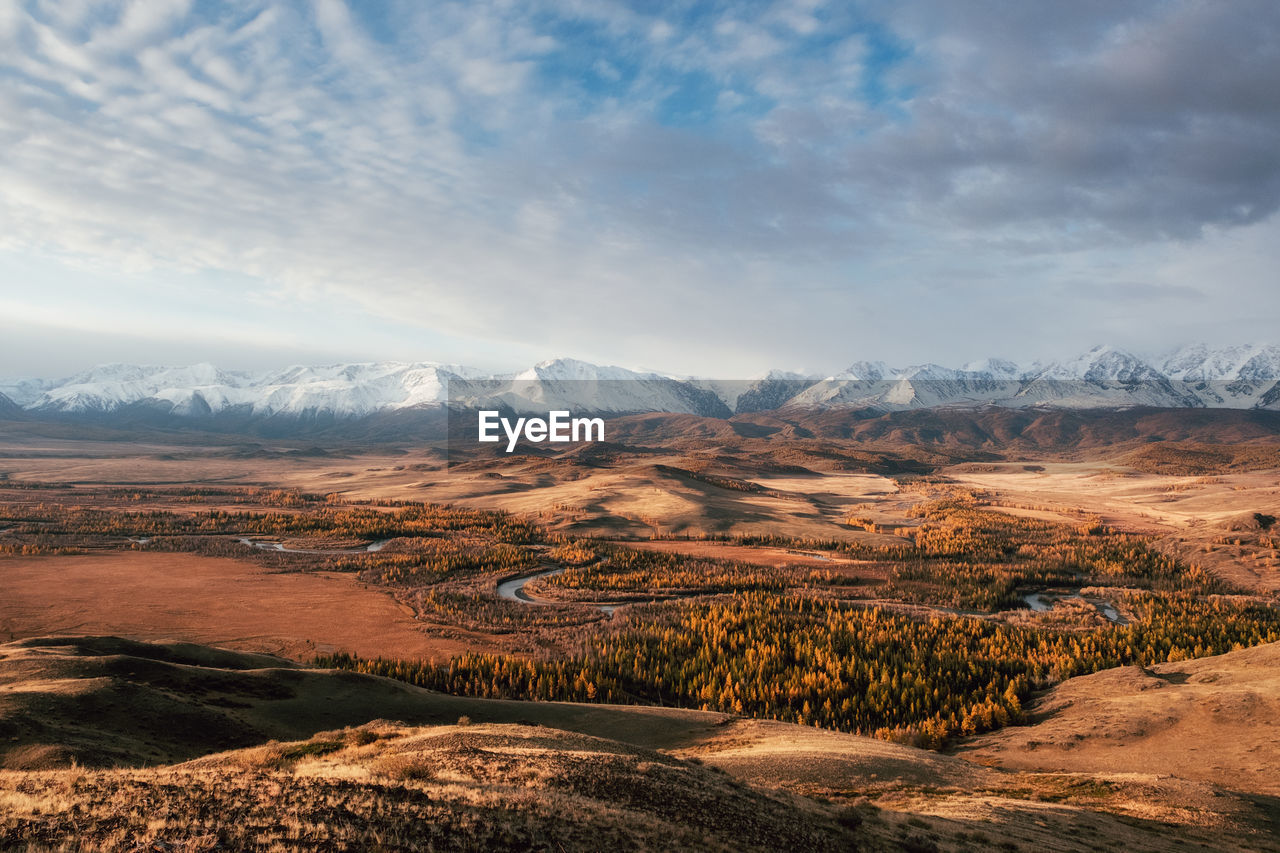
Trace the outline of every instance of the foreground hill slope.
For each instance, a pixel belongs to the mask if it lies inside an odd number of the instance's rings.
[[[1269,644],[1202,659],[1160,664],[1149,668],[1123,667],[1068,680],[1048,693],[1032,708],[1033,724],[1006,729],[973,739],[959,753],[968,759],[1009,769],[1040,771],[1106,772],[1120,768],[1137,773],[1170,775],[1280,797],[1280,644]]]
[[[214,755],[185,764],[140,770],[0,773],[0,848],[49,849],[71,842],[81,850],[516,850],[547,849],[848,850],[857,847],[852,821],[835,808],[788,794],[751,788],[709,768],[650,750],[548,728],[511,725],[411,727],[379,722],[365,727],[324,733],[306,741],[272,744]]]
[[[447,696],[368,675],[301,668],[283,659],[177,643],[148,644],[108,637],[31,639],[0,645],[0,762],[0,829],[0,850],[209,850],[240,849],[524,850],[673,849],[714,850],[1275,850],[1275,797],[1235,794],[1218,785],[1123,772],[1122,765],[1087,774],[1010,772],[931,752],[819,729],[675,709],[478,700]]]
[[[832,789],[851,786],[868,776],[897,777],[905,773],[918,784],[972,784],[992,772],[964,761],[869,738],[796,725],[743,719],[727,714],[671,708],[479,699],[446,695],[385,678],[340,670],[306,669],[284,659],[183,643],[145,643],[113,637],[31,638],[0,645],[0,767],[11,769],[140,766],[184,761],[221,750],[309,737],[316,732],[390,718],[406,725],[454,724],[462,716],[473,722],[540,726],[713,760],[757,779],[820,781]]]
[[[33,769],[66,766],[135,766],[182,761],[223,749],[308,737],[317,731],[360,724],[382,717],[412,724],[452,723],[464,715],[476,721],[555,726],[587,734],[607,736],[650,748],[677,748],[698,743],[732,718],[727,715],[684,710],[471,699],[428,691],[393,680],[338,670],[306,669],[284,659],[183,643],[145,643],[113,637],[30,638],[0,645],[0,768]]]

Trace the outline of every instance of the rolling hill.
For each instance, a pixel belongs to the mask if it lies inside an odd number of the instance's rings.
[[[1274,849],[1275,799],[1265,794],[1232,791],[1235,775],[1197,781],[1129,769],[1122,761],[1090,771],[1048,772],[990,768],[964,759],[813,728],[678,709],[478,700],[447,696],[376,677],[306,668],[275,658],[192,645],[84,637],[31,639],[0,645],[0,846],[9,849],[214,851],[252,846],[282,850],[375,849],[531,850],[663,849],[732,850],[1163,850]],[[1243,672],[1268,662],[1236,653],[1198,662],[1199,672]],[[1070,681],[1059,690],[1103,702],[1094,682],[1107,674]],[[1011,729],[978,742],[972,753],[989,759],[994,738],[1016,739],[1023,730]],[[1154,722],[1169,710],[1158,703],[1131,707]],[[1090,724],[1087,717],[1062,717],[1060,736]],[[1253,687],[1273,697],[1273,683],[1253,678]]]

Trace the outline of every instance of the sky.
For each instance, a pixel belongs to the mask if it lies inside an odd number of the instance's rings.
[[[370,360],[443,361],[504,370],[559,356],[686,374],[743,377],[771,368],[830,372],[859,359],[956,364],[991,355],[1022,360],[1068,356],[1103,342],[1147,353],[1184,343],[1280,343],[1280,5],[1271,0],[1130,0],[710,3],[517,2],[257,2],[0,0],[0,376],[61,376],[98,363],[217,364],[231,369]]]

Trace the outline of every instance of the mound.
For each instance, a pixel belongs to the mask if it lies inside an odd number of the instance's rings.
[[[880,740],[807,727],[768,721],[742,720],[725,726],[721,732],[680,755],[695,755],[737,777],[764,786],[780,786],[801,792],[826,794],[854,789],[871,790],[882,785],[970,789],[999,784],[990,770],[959,759]]]
[[[845,811],[793,796],[752,789],[707,768],[652,751],[546,728],[506,725],[417,728],[378,724],[311,739],[219,754],[187,764],[151,770],[80,771],[0,776],[0,797],[15,805],[0,823],[0,841],[54,845],[74,838],[76,849],[243,849],[516,850],[687,849],[710,850],[847,850],[857,846],[853,829],[836,820]]]
[[[1231,532],[1251,532],[1255,533],[1269,530],[1275,525],[1276,516],[1261,512],[1251,512],[1239,515],[1226,520],[1219,525],[1221,529]]]
[[[848,802],[858,789],[832,793],[843,804],[745,784],[731,775],[689,760],[612,741],[542,727],[500,724],[417,727],[379,721],[357,728],[320,733],[309,739],[219,753],[175,766],[139,769],[0,772],[0,848],[22,849],[213,851],[247,849],[292,851],[363,850],[732,850],[861,851],[1028,849],[1052,851],[1264,849],[1266,813],[1221,792],[1168,784],[1072,777],[1010,777],[1004,786],[974,790],[907,784],[886,788],[876,804]]]
[[[0,758],[8,768],[62,767],[0,770],[0,849],[161,850],[204,851],[239,849],[525,850],[674,849],[708,850],[1095,849],[1161,850],[1256,846],[1271,824],[1264,798],[1242,798],[1212,786],[1167,780],[1010,773],[907,747],[811,728],[675,709],[477,700],[439,694],[380,678],[339,671],[305,669],[274,658],[181,644],[145,644],[110,637],[30,639],[0,646]],[[1138,689],[1152,677],[1120,670],[1103,690]],[[1258,657],[1253,675],[1262,679],[1276,661]],[[1215,673],[1186,669],[1188,683]]]
[[[443,694],[388,679],[339,670],[304,669],[280,659],[188,644],[137,642],[108,637],[30,639],[0,645],[0,768],[33,769],[61,766],[133,766],[185,761],[220,750],[308,737],[319,731],[389,718],[415,724],[451,723],[465,716],[476,722],[534,724],[651,749],[677,750],[757,782],[821,789],[850,788],[877,779],[936,785],[972,784],[985,770],[961,761],[869,738],[787,724],[746,720],[724,714],[669,708],[474,699]]]
[[[183,760],[221,749],[260,743],[272,737],[303,737],[323,727],[365,721],[378,714],[372,708],[395,710],[413,704],[400,686],[390,682],[302,670],[282,659],[185,644],[151,644],[106,637],[27,639],[0,646],[0,767],[33,768],[61,765],[73,761],[86,766],[135,765]]]
[[[1280,467],[1280,448],[1273,443],[1206,443],[1169,441],[1149,444],[1124,457],[1125,462],[1138,470],[1150,473],[1174,475],[1215,475],[1230,471],[1247,471],[1270,470]]]
[[[68,765],[73,760],[82,766],[142,765],[186,760],[215,751],[263,743],[270,739],[295,740],[325,729],[361,724],[380,718],[427,724],[452,722],[465,715],[479,722],[529,722],[606,736],[653,748],[673,748],[695,743],[729,717],[719,714],[677,710],[470,699],[445,695],[384,678],[336,670],[304,669],[278,658],[186,644],[136,642],[109,637],[33,638],[0,645],[0,768],[37,768]]]
[[[966,758],[1008,769],[1107,773],[1121,768],[1129,772],[1167,775],[1214,783],[1231,789],[1280,796],[1280,782],[1274,770],[1280,763],[1280,644],[1270,644],[1197,660],[1159,664],[1148,669],[1127,666],[1073,679],[1054,688],[1033,709],[1033,725],[1007,729],[973,739],[958,752]]]

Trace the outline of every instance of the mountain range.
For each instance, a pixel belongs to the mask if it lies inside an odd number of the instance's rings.
[[[783,409],[844,409],[879,412],[946,407],[979,407],[1096,409],[1146,407],[1181,408],[1280,409],[1280,346],[1254,345],[1214,348],[1201,345],[1180,348],[1152,360],[1109,346],[1096,347],[1070,360],[1024,364],[992,358],[952,368],[930,363],[894,369],[883,362],[861,361],[834,375],[815,376],[777,371],[749,380],[715,380],[637,371],[567,359],[548,360],[522,372],[498,374],[453,364],[384,362],[288,368],[260,373],[224,370],[205,364],[177,368],[106,364],[60,380],[22,379],[0,383],[0,418],[28,417],[47,418],[95,416],[128,413],[180,419],[272,418],[349,419],[405,410],[439,409],[445,405],[506,407],[515,411],[544,412],[554,408],[601,413],[673,412],[716,417]]]

